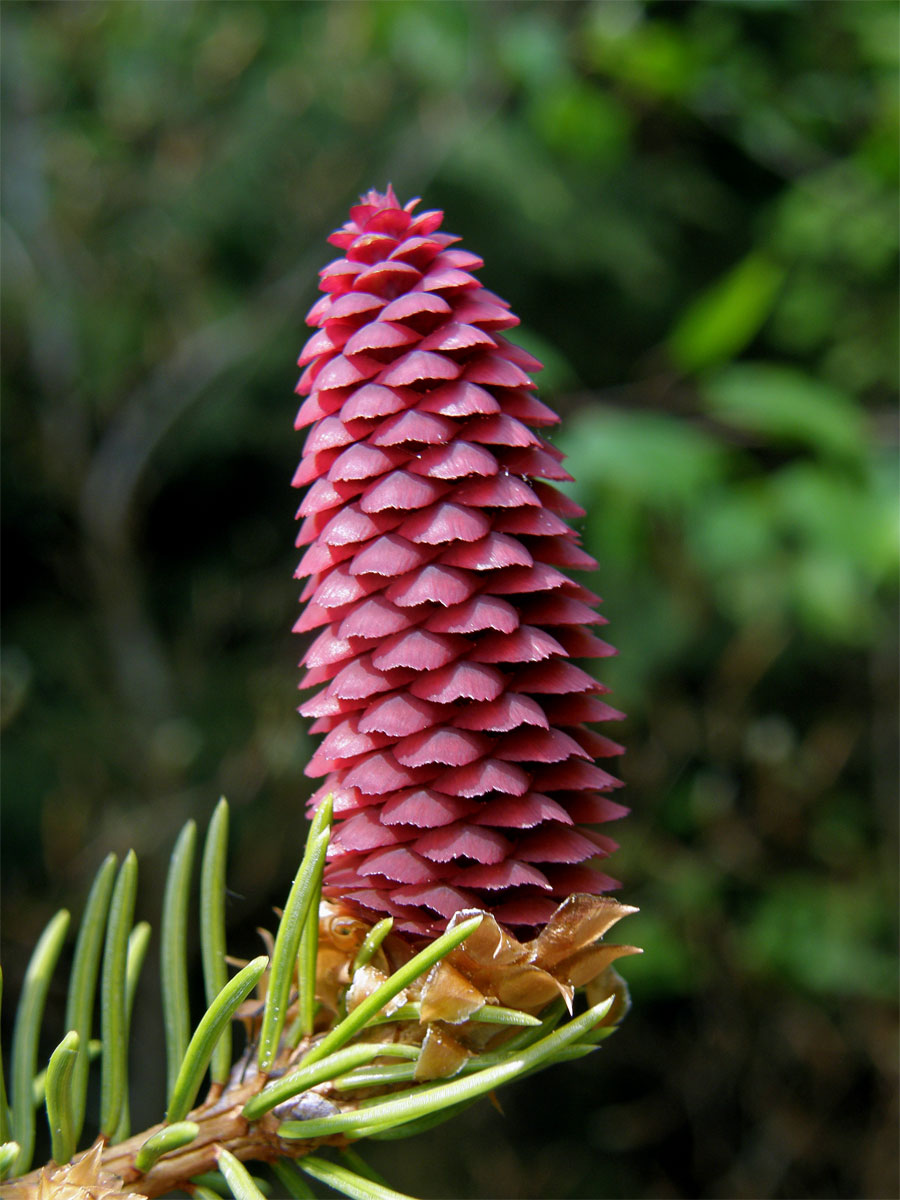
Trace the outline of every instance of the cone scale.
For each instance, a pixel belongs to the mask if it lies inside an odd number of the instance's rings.
[[[568,573],[596,566],[567,522],[585,513],[553,485],[568,478],[560,453],[541,432],[559,419],[537,396],[531,376],[542,364],[503,336],[519,322],[506,304],[477,281],[482,259],[454,246],[459,239],[441,230],[443,213],[401,206],[390,189],[365,195],[330,241],[344,254],[320,272],[323,295],[306,318],[316,329],[300,356],[298,429],[309,428],[294,484],[308,489],[299,510],[303,610],[294,631],[315,634],[303,659],[302,688],[316,689],[299,710],[323,738],[306,772],[324,781],[311,798],[313,808],[332,793],[336,817],[323,891],[372,921],[389,914],[397,931],[434,937],[460,909],[483,909],[520,935],[536,931],[572,893],[600,894],[617,885],[601,868],[616,843],[595,828],[627,811],[609,797],[620,783],[599,764],[623,748],[588,726],[622,716],[600,698],[607,691],[579,662],[615,653],[591,628],[606,622],[595,612],[596,597]]]

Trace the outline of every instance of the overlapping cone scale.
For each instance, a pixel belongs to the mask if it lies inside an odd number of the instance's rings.
[[[616,884],[596,866],[615,844],[587,826],[612,820],[626,811],[608,797],[619,782],[594,761],[621,753],[621,747],[586,726],[621,716],[598,697],[607,690],[576,662],[614,653],[589,627],[604,623],[593,607],[598,599],[566,572],[596,566],[566,521],[585,514],[553,484],[570,478],[560,463],[563,456],[541,432],[559,420],[537,397],[531,375],[541,364],[503,335],[519,321],[473,274],[483,263],[441,229],[442,213],[399,204],[391,188],[365,195],[330,241],[344,254],[320,272],[323,295],[306,317],[317,328],[300,357],[298,429],[310,427],[294,485],[309,486],[299,510],[303,610],[295,630],[318,631],[304,657],[302,686],[318,688],[300,710],[324,736],[307,773],[325,779],[310,804],[334,794],[336,819],[324,890],[373,919],[390,914],[398,931],[433,936],[459,909],[485,909],[507,926],[534,930],[547,922],[561,901],[573,893],[602,893]]]

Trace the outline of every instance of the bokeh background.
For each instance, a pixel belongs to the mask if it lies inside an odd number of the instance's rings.
[[[625,964],[636,1007],[600,1055],[525,1082],[438,1131],[375,1156],[394,1186],[425,1197],[897,1197],[896,1012],[897,7],[892,0],[538,3],[491,0],[259,3],[23,1],[3,5],[3,709],[3,935],[8,997],[43,923],[61,903],[77,913],[102,855],[134,845],[143,864],[139,914],[155,919],[169,846],[188,815],[204,824],[221,792],[234,805],[231,866],[233,950],[256,954],[255,929],[283,899],[303,841],[308,741],[296,712],[291,474],[300,448],[291,389],[327,235],[361,191],[392,181],[402,199],[421,194],[487,263],[481,277],[522,316],[521,341],[546,362],[542,395],[566,417],[557,441],[569,453],[617,658],[606,675],[629,718],[622,731],[631,818],[620,826],[622,897],[643,909],[622,931],[647,952]],[[137,1010],[135,1123],[157,1118],[163,1093],[153,962]],[[51,999],[60,1020],[62,971]]]

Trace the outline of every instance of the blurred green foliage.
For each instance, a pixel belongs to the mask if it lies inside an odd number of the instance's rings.
[[[300,444],[291,433],[293,369],[327,236],[359,191],[388,182],[447,211],[447,225],[488,261],[482,276],[523,317],[520,340],[544,359],[543,393],[566,417],[561,431],[619,658],[608,665],[615,701],[627,710],[625,777],[634,814],[620,829],[623,897],[643,907],[627,932],[647,953],[627,966],[637,1003],[626,1028],[603,1053],[506,1098],[507,1121],[482,1109],[435,1139],[407,1144],[387,1172],[398,1187],[434,1196],[895,1196],[897,369],[897,7],[891,0],[541,3],[473,0],[273,3],[75,0],[3,6],[3,401],[5,604],[3,674],[4,954],[9,990],[48,911],[79,900],[104,852],[134,845],[144,861],[143,913],[155,913],[166,852],[187,815],[206,816],[221,791],[235,804],[235,949],[256,954],[253,924],[269,923],[299,854],[308,742],[295,715],[290,477]],[[147,1026],[139,1072],[158,1080],[157,1030]]]

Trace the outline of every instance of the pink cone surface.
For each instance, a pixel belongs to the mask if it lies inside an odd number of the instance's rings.
[[[316,329],[300,357],[298,429],[310,429],[294,484],[308,489],[299,511],[304,610],[295,630],[317,631],[304,657],[301,687],[318,689],[299,710],[325,735],[306,773],[325,777],[310,804],[334,794],[336,816],[323,890],[373,920],[389,914],[400,932],[434,936],[460,908],[483,908],[520,931],[539,928],[572,892],[602,893],[616,883],[597,867],[616,845],[589,827],[622,816],[626,810],[607,796],[620,783],[593,760],[619,754],[622,748],[585,725],[622,716],[596,697],[607,690],[576,662],[614,653],[588,626],[605,623],[593,608],[596,598],[566,572],[596,566],[565,519],[585,514],[550,482],[568,479],[559,452],[540,432],[559,420],[536,396],[531,375],[541,364],[502,335],[519,321],[474,275],[482,260],[453,246],[459,239],[441,230],[443,214],[400,205],[391,189],[366,194],[329,241],[345,254],[320,272],[323,295],[306,318]]]

